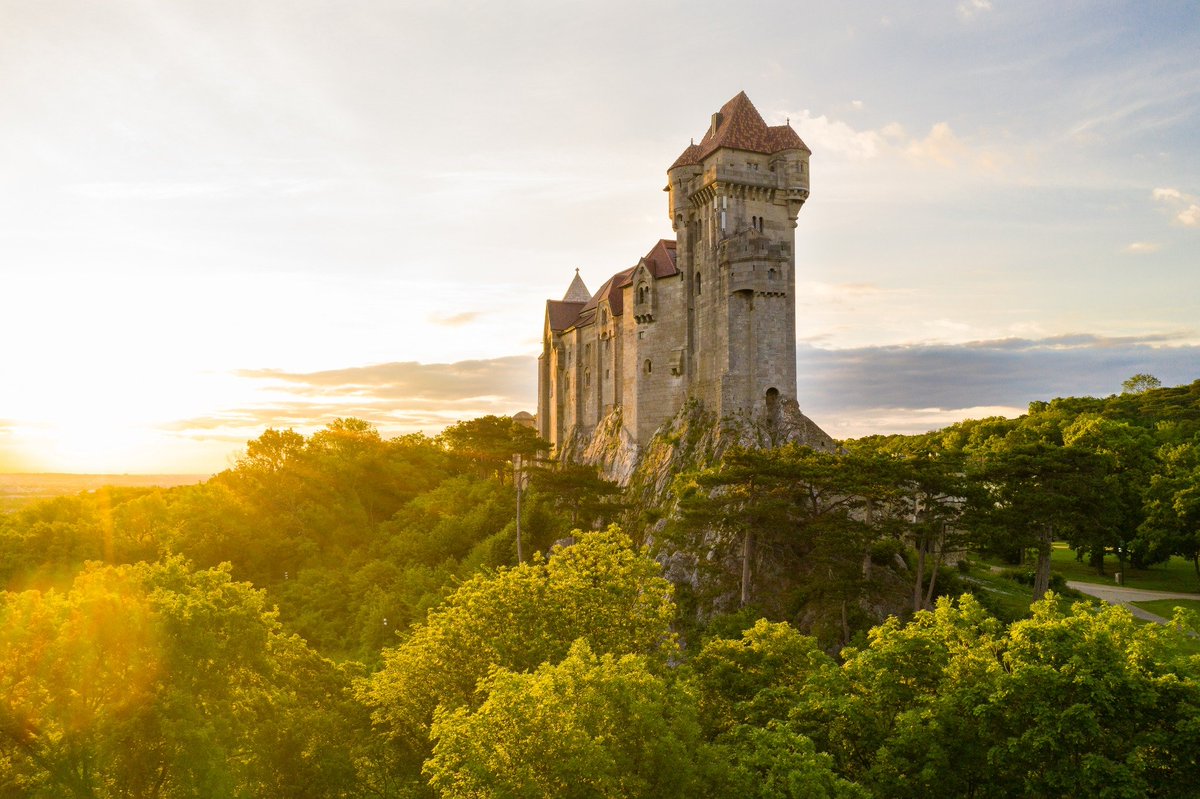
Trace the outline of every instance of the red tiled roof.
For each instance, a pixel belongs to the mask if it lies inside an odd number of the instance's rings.
[[[675,240],[663,240],[657,242],[644,259],[650,264],[653,275],[656,279],[678,274],[676,263],[677,257]]]
[[[561,331],[573,326],[584,326],[592,323],[601,302],[607,300],[613,317],[623,315],[623,288],[632,284],[632,274],[638,269],[636,265],[615,274],[585,303],[548,300],[547,306],[552,330]],[[648,265],[656,279],[679,274],[676,264],[676,241],[663,239],[658,241],[643,259]]]
[[[770,154],[789,149],[809,150],[789,124],[771,127],[767,125],[744,92],[740,92],[720,109],[715,131],[711,126],[699,143],[689,145],[669,169],[681,166],[699,164],[712,153],[721,147]]]
[[[562,331],[573,325],[576,321],[585,305],[581,302],[574,302],[547,300],[547,314],[551,331]]]
[[[636,267],[631,267],[618,273],[608,280],[597,292],[583,309],[580,315],[597,307],[601,301],[607,299],[613,316],[620,316],[623,312],[623,300],[622,293],[619,289],[622,285],[627,285],[628,280]]]

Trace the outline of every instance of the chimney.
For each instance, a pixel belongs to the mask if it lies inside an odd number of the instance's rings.
[[[712,116],[710,131],[710,134],[715,135],[722,120],[722,116],[720,112],[715,112]]]

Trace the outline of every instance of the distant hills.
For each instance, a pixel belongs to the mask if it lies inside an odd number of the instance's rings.
[[[132,487],[153,487],[168,488],[202,482],[210,478],[210,474],[81,474],[59,473],[0,473],[0,512],[10,512],[24,505],[37,500],[59,496],[69,496],[107,486]]]

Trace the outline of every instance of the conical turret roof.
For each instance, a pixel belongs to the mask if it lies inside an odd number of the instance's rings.
[[[587,303],[591,298],[591,294],[586,287],[579,274],[579,270],[577,267],[575,275],[566,293],[563,298],[563,302],[578,302]]]

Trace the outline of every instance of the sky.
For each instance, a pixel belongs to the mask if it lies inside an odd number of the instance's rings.
[[[1031,400],[1118,393],[1125,378],[1146,371],[1170,386],[1200,379],[1200,8],[1193,2],[962,0],[907,2],[670,2],[279,0],[0,0],[0,471],[211,473],[225,468],[268,426],[310,433],[342,415],[368,419],[386,435],[437,430],[461,418],[533,410],[545,299],[562,297],[577,267],[592,290],[672,233],[663,192],[666,169],[724,102],[744,89],[769,124],[790,122],[811,149],[811,194],[796,228],[799,405],[834,437],[930,430],[963,418],[1021,413]]]

